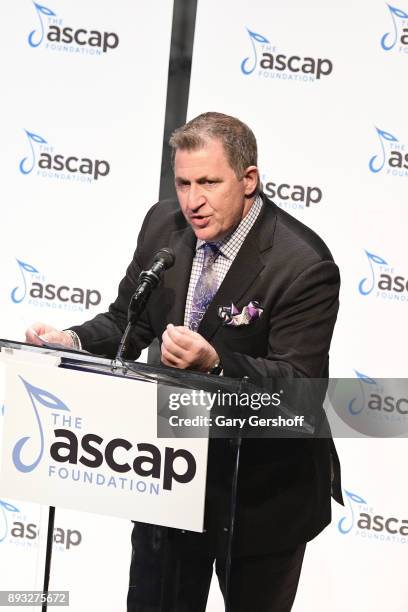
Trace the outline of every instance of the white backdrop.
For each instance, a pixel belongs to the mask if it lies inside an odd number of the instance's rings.
[[[237,116],[252,127],[258,139],[260,170],[266,193],[272,196],[276,203],[315,230],[327,242],[342,273],[341,307],[331,349],[331,376],[354,377],[358,371],[362,377],[403,377],[407,375],[405,352],[408,266],[406,252],[408,165],[408,128],[406,120],[405,81],[408,62],[408,1],[393,3],[394,13],[383,0],[334,3],[270,0],[223,2],[199,0],[189,101],[188,118],[213,109]],[[336,443],[341,459],[347,508],[333,504],[333,523],[308,547],[294,611],[344,612],[348,610],[403,612],[408,606],[408,589],[405,578],[408,544],[408,492],[404,484],[408,452],[406,440],[340,439]],[[223,610],[217,588],[211,592],[211,611]],[[381,413],[378,418],[399,418],[406,426],[408,416]],[[394,289],[397,275],[404,279],[404,291]],[[391,290],[378,290],[379,281],[391,286]],[[389,158],[395,164],[401,161],[403,168],[389,166]],[[367,529],[357,528],[359,519]]]
[[[2,200],[1,229],[0,336],[22,340],[26,326],[39,319],[61,328],[86,320],[108,305],[116,295],[117,285],[133,255],[139,227],[148,208],[158,199],[173,4],[172,0],[134,1],[84,0],[45,0],[36,4],[27,0],[1,7],[2,35],[2,104],[1,188]],[[72,612],[125,610],[130,560],[130,521],[56,509],[56,541],[50,586],[70,590]],[[0,497],[0,539],[1,589],[42,589],[43,549],[38,543],[44,529],[45,508]]]
[[[117,285],[132,257],[139,228],[145,212],[158,198],[172,12],[172,0],[145,2],[94,0],[76,1],[50,0],[44,8],[55,13],[55,18],[39,12],[44,31],[43,42],[34,48],[28,42],[30,32],[35,30],[34,42],[39,42],[41,30],[38,11],[30,0],[3,9],[3,23],[13,23],[2,36],[3,56],[11,59],[2,65],[3,145],[1,149],[3,213],[1,251],[2,277],[0,334],[21,339],[25,326],[38,318],[62,327],[89,318],[108,305],[116,293]],[[49,43],[47,35],[56,36],[51,28],[85,30],[78,38],[98,40],[98,32],[117,47],[102,51],[96,46]],[[29,295],[33,282],[56,287],[47,292],[35,285],[33,298]],[[68,287],[55,297],[50,297],[59,287]],[[23,273],[28,289],[24,298]],[[10,294],[17,287],[13,300]]]
[[[364,384],[375,377],[406,377],[405,348],[408,268],[405,233],[407,216],[408,136],[405,95],[408,46],[408,0],[390,6],[381,0],[334,3],[269,0],[222,2],[199,0],[194,48],[188,117],[211,109],[233,114],[247,122],[258,137],[261,175],[266,190],[279,205],[317,231],[328,244],[342,273],[341,308],[331,350],[331,376],[360,377]],[[134,249],[137,232],[147,207],[157,199],[159,180],[171,22],[172,1],[130,2],[48,0],[42,12],[29,0],[4,7],[2,82],[2,208],[0,336],[22,338],[24,328],[35,319],[44,319],[59,327],[82,321],[108,305]],[[408,596],[406,579],[408,502],[404,470],[408,455],[405,440],[341,440],[336,441],[342,461],[346,508],[334,505],[332,525],[308,546],[295,611],[344,612],[348,610],[401,612],[407,608]],[[83,595],[87,610],[124,610],[130,551],[128,544],[130,524],[58,510],[57,526],[81,533],[81,542],[54,554],[55,572],[63,572],[74,595],[72,610],[81,611],[80,599]],[[38,524],[41,509],[5,499],[0,507],[1,557],[8,560],[8,573],[2,573],[1,588],[20,588],[16,575],[24,576],[24,588],[37,584],[29,567],[38,550],[27,524]],[[71,27],[82,44],[50,41],[63,27]],[[83,171],[49,170],[37,166],[49,162],[48,154],[56,166],[70,158],[69,167]],[[217,589],[211,591],[209,609],[213,612],[223,609]],[[34,299],[46,284],[56,287]],[[408,417],[380,412],[380,418]],[[107,554],[94,555],[100,542]],[[82,567],[92,567],[92,582]],[[60,298],[49,296],[60,287]],[[109,589],[98,590],[99,584],[109,584]],[[91,595],[101,597],[91,606]],[[104,174],[95,177],[95,166]]]

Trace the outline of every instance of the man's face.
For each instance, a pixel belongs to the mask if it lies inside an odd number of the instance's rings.
[[[207,142],[205,147],[195,150],[177,150],[175,156],[175,184],[180,207],[186,219],[191,226],[197,238],[207,241],[217,241],[223,238],[234,230],[249,210],[253,202],[253,198],[245,197],[250,195],[254,192],[257,181],[257,170],[255,166],[250,166],[246,171],[243,177],[239,179],[229,164],[222,143],[218,140],[214,139]]]

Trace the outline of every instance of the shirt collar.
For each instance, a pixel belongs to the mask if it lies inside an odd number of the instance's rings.
[[[254,224],[261,210],[263,203],[259,193],[255,199],[249,211],[233,232],[221,240],[216,242],[212,242],[218,249],[222,255],[229,259],[235,256],[236,253],[242,245],[247,235]],[[196,253],[207,242],[197,238],[196,249]]]

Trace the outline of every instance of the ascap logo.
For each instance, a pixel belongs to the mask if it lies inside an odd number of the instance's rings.
[[[108,175],[110,171],[110,165],[108,161],[86,157],[82,157],[78,155],[56,153],[53,148],[43,136],[24,129],[27,139],[29,151],[19,162],[19,170],[24,175],[29,175],[35,170],[34,174],[39,177],[43,178],[86,182],[90,183]]]
[[[59,18],[55,12],[50,7],[33,2],[33,6],[38,20],[38,26],[28,34],[28,44],[33,48],[43,47],[50,51],[54,51],[72,54],[101,55],[119,46],[119,37],[117,33],[97,30],[81,27],[68,26],[64,24],[63,19]]]
[[[14,544],[23,547],[38,546],[39,528],[38,524],[30,517],[29,517],[13,504],[8,501],[0,500],[0,543]],[[80,545],[82,541],[82,535],[79,530],[59,527],[54,527],[53,540],[57,550],[63,551]]]
[[[405,378],[384,378],[376,379],[354,369],[355,378],[349,378],[333,379],[329,393],[331,406],[337,415],[348,428],[344,433],[345,437],[359,437],[362,433],[365,437],[388,438],[407,436],[408,430],[408,384]],[[335,426],[337,434],[343,435],[342,423],[338,420]]]
[[[383,50],[388,52],[392,50],[402,53],[408,53],[408,13],[401,9],[386,3],[392,24],[392,31],[385,32],[381,39],[381,46]]]
[[[345,499],[349,510],[348,515],[344,516],[339,520],[338,525],[338,531],[344,535],[349,533],[354,527],[356,521],[355,508],[355,504],[366,504],[366,502],[363,498],[356,494],[346,490],[344,490],[345,495]]]
[[[277,204],[282,208],[290,210],[299,209],[304,209],[319,203],[322,201],[322,191],[319,187],[315,186],[304,185],[286,182],[271,181],[262,174],[262,181],[264,185],[264,192]]]
[[[399,142],[398,138],[389,132],[380,129],[376,127],[376,131],[380,145],[380,152],[371,157],[369,161],[369,168],[372,173],[378,173],[382,171],[391,176],[401,176],[408,177],[408,170],[408,146]]]
[[[12,460],[16,469],[23,473],[29,473],[37,469],[45,456],[50,463],[46,466],[48,477],[84,483],[88,485],[112,487],[156,495],[160,494],[161,489],[171,491],[176,483],[183,484],[191,482],[196,474],[196,462],[194,456],[186,449],[166,446],[163,453],[155,444],[141,442],[134,444],[123,438],[105,439],[96,433],[83,431],[84,424],[82,418],[73,416],[67,405],[58,397],[49,391],[34,385],[19,376],[28,395],[38,428],[37,440],[30,436],[24,436],[15,443],[12,453]],[[43,422],[43,418],[47,418],[48,432],[51,428],[54,438],[53,442],[46,448]],[[96,470],[103,467],[110,472],[109,476]],[[26,455],[30,455],[30,461],[26,460]]]
[[[42,423],[42,419],[40,415],[40,408],[55,411],[69,412],[69,408],[56,396],[50,392],[33,385],[19,376],[19,377],[25,388],[27,393],[36,418],[36,422],[38,426],[38,440],[39,438],[38,448],[34,460],[28,463],[23,460],[24,452],[32,440],[29,436],[25,436],[18,440],[15,445],[13,450],[12,457],[13,462],[17,470],[24,473],[32,472],[39,465],[44,453],[44,432]]]
[[[9,531],[8,513],[18,513],[19,509],[15,506],[9,502],[0,499],[0,543],[4,541],[7,538]]]
[[[383,384],[379,382],[375,379],[355,370],[361,393],[357,396],[352,398],[347,406],[351,415],[359,415],[365,410],[366,413],[389,416],[394,415],[398,417],[408,417],[408,400],[407,393],[393,392],[385,388]],[[387,379],[390,387],[392,387],[392,381]]]
[[[23,520],[15,520],[10,529],[10,535],[16,544],[18,539],[21,543],[36,542],[39,536],[39,526],[34,522],[27,522]],[[82,541],[82,533],[76,529],[66,529],[59,527],[55,527],[53,533],[53,541],[58,550],[69,550],[80,545]]]
[[[41,274],[38,269],[29,263],[16,259],[17,264],[21,275],[21,283],[12,289],[10,296],[13,304],[19,304],[25,301],[30,305],[37,307],[60,309],[74,311],[84,311],[96,306],[101,302],[101,294],[99,290],[76,287],[61,283],[49,282],[44,275]]]
[[[404,302],[408,301],[408,277],[400,274],[396,274],[394,268],[390,266],[385,259],[378,255],[367,251],[365,251],[370,272],[368,276],[364,276],[360,281],[358,285],[358,291],[363,296],[371,295],[377,298]]]
[[[388,516],[376,513],[360,495],[350,491],[344,490],[348,513],[339,520],[337,526],[339,532],[343,535],[353,534],[354,536],[384,542],[391,542],[405,544],[408,542],[408,519],[404,519],[394,516]]]
[[[277,47],[272,45],[269,40],[263,35],[246,28],[249,39],[251,49],[251,53],[241,61],[241,72],[247,76],[255,73],[257,76],[265,78],[278,78],[287,80],[308,81],[314,82],[331,74],[333,70],[333,62],[327,58],[318,58],[291,53],[283,53],[279,51]]]

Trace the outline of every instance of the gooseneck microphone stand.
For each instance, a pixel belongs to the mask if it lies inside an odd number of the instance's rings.
[[[127,326],[120,342],[114,363],[123,368],[122,357],[126,348],[126,343],[129,333],[139,318],[144,309],[151,294],[158,284],[162,274],[165,270],[173,266],[175,259],[174,252],[169,248],[164,248],[157,252],[154,258],[152,267],[146,271],[142,271],[139,276],[137,288],[131,298],[128,309],[128,321]]]

